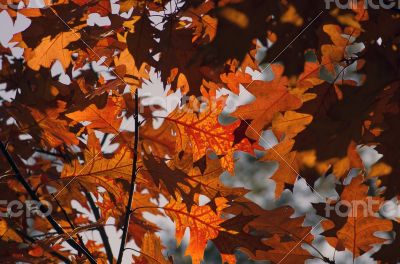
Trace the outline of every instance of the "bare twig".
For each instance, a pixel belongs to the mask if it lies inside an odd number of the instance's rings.
[[[138,115],[139,113],[139,108],[138,87],[135,92],[135,111],[134,115],[135,117],[135,132],[134,136],[133,157],[132,174],[131,178],[129,194],[128,202],[126,206],[125,218],[124,221],[123,230],[117,263],[117,264],[121,264],[124,251],[125,247],[130,217],[134,191],[135,184],[137,173],[138,148],[139,134],[139,130],[140,124]]]
[[[39,198],[25,179],[20,172],[16,164],[11,156],[8,152],[6,146],[0,141],[0,147],[1,151],[7,160],[9,164],[15,173],[15,177],[23,186],[32,199],[38,202],[40,211],[45,215],[48,221],[57,232],[59,234],[63,235],[67,234],[63,229],[57,222],[50,214],[46,214],[47,210],[46,206],[39,200]],[[91,254],[83,249],[74,239],[70,238],[66,240],[69,245],[79,252],[85,255],[92,264],[97,264],[97,263]]]
[[[72,229],[75,230],[76,228],[72,221],[70,219],[67,213],[63,207],[59,202],[55,196],[53,195],[52,195],[54,200],[55,200],[57,204],[61,210],[65,218],[69,224]],[[76,234],[77,237],[80,244],[85,250],[89,252],[89,251],[85,245],[85,244],[82,239],[82,237],[78,234]]]
[[[64,262],[68,264],[69,264],[73,263],[66,257],[62,255],[55,250],[51,248],[48,248],[44,250],[48,250],[50,254]],[[14,229],[17,234],[22,237],[27,241],[33,244],[36,244],[37,242],[34,238],[28,235],[17,229]]]
[[[109,263],[112,264],[114,261],[113,253],[112,252],[108,237],[105,231],[104,225],[97,228],[99,232],[103,242],[103,246],[104,246]],[[85,189],[84,188],[84,192],[90,207],[95,217],[96,221],[99,221],[101,217],[100,212],[95,203],[90,193]]]

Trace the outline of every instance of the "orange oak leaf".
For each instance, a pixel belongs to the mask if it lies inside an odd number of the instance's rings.
[[[70,164],[65,164],[60,178],[65,182],[70,183],[75,180],[85,186],[85,188],[96,193],[98,185],[105,188],[112,197],[114,202],[117,201],[121,202],[126,198],[121,191],[121,185],[116,183],[117,180],[129,180],[132,173],[132,153],[130,149],[126,147],[121,148],[110,158],[103,157],[101,150],[99,141],[93,133],[89,135],[87,146],[88,146],[84,153],[85,162],[81,164],[79,160],[75,160]],[[67,185],[67,188],[72,186]]]
[[[263,129],[270,124],[275,114],[281,111],[294,110],[298,108],[302,105],[302,101],[296,96],[290,93],[287,86],[288,82],[287,78],[283,76],[283,66],[273,65],[272,69],[275,75],[273,80],[268,82],[256,80],[247,88],[256,98],[254,101],[246,105],[240,107],[231,115],[244,120],[252,120],[249,127],[246,132],[247,136],[253,139],[258,139],[260,136]]]
[[[68,130],[68,124],[66,120],[60,119],[60,114],[65,111],[66,103],[61,101],[57,101],[58,107],[56,108],[47,108],[45,113],[43,113],[34,108],[28,107],[30,110],[33,117],[36,121],[38,126],[42,129],[42,140],[46,143],[51,147],[56,147],[62,144],[75,145],[79,142],[76,136]]]
[[[275,181],[276,185],[275,192],[276,197],[279,197],[285,188],[285,184],[294,185],[298,175],[297,171],[299,171],[299,166],[296,152],[292,150],[294,144],[294,140],[286,139],[277,145],[272,148],[268,150],[267,154],[260,160],[265,161],[274,161],[278,163],[278,168],[275,172],[271,178]]]
[[[143,244],[140,251],[141,255],[138,257],[134,257],[134,262],[140,264],[154,264],[152,263],[164,264],[171,263],[170,261],[166,260],[162,253],[162,249],[163,249],[160,238],[154,234],[149,232],[147,232],[144,237],[143,242]]]
[[[219,98],[217,102],[212,99],[205,109],[201,110],[198,114],[194,111],[198,110],[199,102],[192,96],[187,105],[181,109],[177,109],[164,119],[168,122],[175,124],[175,131],[177,135],[176,146],[176,151],[185,150],[188,145],[192,148],[193,158],[193,162],[197,161],[206,154],[209,149],[219,156],[222,156],[221,160],[223,168],[232,173],[234,169],[233,162],[233,156],[234,152],[240,150],[252,153],[253,149],[248,139],[244,139],[237,144],[234,144],[234,131],[240,124],[240,120],[228,125],[221,125],[218,118],[225,104],[225,98]]]
[[[193,206],[190,211],[187,211],[185,204],[171,200],[171,202],[164,207],[164,210],[169,217],[176,223],[176,238],[179,244],[183,238],[186,228],[189,228],[190,232],[190,238],[188,247],[184,254],[192,257],[192,263],[199,264],[203,258],[203,254],[208,240],[210,240],[218,236],[219,232],[225,230],[219,225],[224,221],[221,217],[221,212],[226,206],[226,198],[220,197],[215,199],[216,208],[217,208],[216,212],[213,211],[210,206],[206,205],[202,206]]]
[[[326,44],[321,46],[322,58],[322,63],[331,73],[335,73],[335,63],[339,63],[343,58],[345,54],[345,50],[347,45],[349,44],[349,40],[344,37],[340,26],[331,24],[329,25],[324,25],[323,29],[325,33],[329,35],[333,43],[334,44]]]
[[[330,205],[331,210],[339,210],[343,218],[347,217],[347,221],[338,229],[334,229],[336,234],[328,233],[337,237],[327,237],[328,242],[334,247],[341,251],[343,247],[353,253],[353,259],[368,251],[372,248],[374,244],[383,244],[386,240],[377,236],[376,232],[390,231],[392,228],[392,222],[387,219],[383,219],[379,217],[378,212],[383,199],[379,197],[372,197],[368,196],[368,186],[363,183],[363,177],[360,173],[360,175],[352,179],[351,183],[344,188],[339,201]],[[329,214],[323,225],[327,231],[333,228],[336,223],[329,219]]]
[[[83,110],[81,110],[66,114],[67,117],[77,122],[82,122],[86,121],[91,122],[86,127],[90,129],[100,130],[105,133],[109,133],[118,134],[122,119],[121,117],[120,117],[123,105],[122,100],[110,98],[104,108],[100,109],[95,105],[93,104],[90,105]]]
[[[238,94],[239,94],[239,85],[242,84],[248,84],[252,82],[252,79],[250,74],[245,73],[238,71],[234,72],[236,73],[227,73],[221,74],[221,76],[220,77],[223,82],[227,84],[228,87],[233,93]]]
[[[72,29],[72,30],[65,32],[60,33],[54,37],[48,36],[42,39],[40,44],[35,48],[33,50],[29,48],[25,50],[24,54],[27,60],[27,64],[31,69],[35,70],[39,70],[41,66],[49,69],[56,60],[60,61],[65,70],[70,64],[72,59],[70,58],[73,52],[66,47],[71,43],[80,39],[80,34],[76,29]]]
[[[140,135],[139,135],[142,139],[142,146],[147,153],[152,152],[154,156],[162,157],[160,156],[167,155],[172,156],[176,153],[175,146],[176,145],[174,137],[170,137],[173,130],[173,124],[168,122],[164,122],[159,128],[155,129],[153,126],[152,122],[145,122],[142,126],[140,131]]]
[[[283,138],[288,139],[294,138],[297,134],[304,130],[308,124],[312,122],[313,117],[311,115],[299,113],[294,111],[286,111],[283,116],[280,112],[275,116],[272,122],[272,129],[274,133],[278,140],[282,140]]]
[[[263,251],[258,254],[256,258],[261,259],[267,259],[274,263],[286,263],[290,264],[305,263],[308,259],[312,259],[313,257],[309,252],[305,250],[300,246],[298,241],[292,241],[288,242],[283,238],[281,238],[277,235],[273,235],[273,237],[266,241],[265,244],[273,248],[268,251]]]
[[[239,246],[240,249],[248,254],[253,260],[271,260],[277,263],[281,261],[285,255],[292,264],[296,260],[305,261],[313,256],[301,247],[301,243],[311,244],[314,238],[311,233],[312,227],[303,226],[304,217],[292,217],[294,210],[289,207],[283,207],[272,210],[265,210],[256,204],[245,198],[239,198],[233,202],[231,206],[224,209],[224,213],[236,215],[232,220],[240,216],[243,220],[248,218],[247,222],[242,220],[242,226],[233,227],[235,225],[228,225],[237,233],[232,233],[231,238],[227,240],[234,239],[235,234],[240,241],[233,244]],[[233,254],[234,246],[228,251],[223,250],[229,249],[229,245],[222,245],[222,252],[226,254]],[[256,242],[262,237],[263,246]],[[217,246],[224,241],[219,241]],[[253,238],[248,238],[250,234]],[[227,220],[225,223],[227,223],[231,220]],[[220,225],[225,227],[224,223]],[[239,217],[236,221],[240,221]],[[246,243],[246,240],[251,242]]]
[[[148,174],[157,189],[162,187],[166,189],[168,194],[174,198],[181,197],[181,198],[189,209],[195,204],[194,195],[199,192],[198,188],[189,183],[188,179],[189,177],[185,172],[177,168],[173,169],[168,166],[163,160],[157,160],[153,155],[150,154],[142,160],[147,170],[143,173],[145,177]]]

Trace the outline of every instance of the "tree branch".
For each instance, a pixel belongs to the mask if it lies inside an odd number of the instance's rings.
[[[73,263],[66,257],[62,255],[55,250],[51,248],[46,249],[49,250],[49,254],[50,254],[64,262],[68,264],[69,264]],[[24,238],[24,240],[25,240],[33,244],[37,244],[36,240],[30,236],[17,229],[14,229],[17,234]]]
[[[132,173],[130,185],[129,195],[128,202],[126,208],[123,230],[119,252],[117,264],[121,264],[125,247],[131,212],[134,190],[137,173],[138,148],[139,134],[139,130],[140,124],[138,114],[139,116],[139,108],[138,87],[135,92],[135,111],[134,115],[135,123],[135,132],[134,136],[133,157]]]
[[[55,200],[57,204],[60,208],[65,218],[69,224],[72,229],[75,230],[76,227],[70,219],[67,213],[60,203],[59,202],[57,198],[53,195],[52,195],[54,200]],[[76,238],[77,236],[79,242],[81,246],[85,251],[89,252],[89,251],[85,245],[82,238],[78,232],[76,235]]]
[[[9,164],[13,170],[15,174],[15,178],[21,183],[32,199],[39,203],[39,208],[41,212],[45,215],[48,221],[57,232],[59,234],[66,234],[64,230],[50,214],[47,214],[47,208],[39,199],[39,198],[25,179],[20,172],[13,159],[7,150],[5,145],[0,141],[0,148],[3,154],[6,158]],[[92,264],[97,264],[97,263],[91,254],[83,249],[74,239],[70,238],[66,240],[69,245],[79,252],[85,255]]]
[[[98,230],[102,239],[103,243],[103,245],[105,249],[109,263],[112,264],[114,260],[113,254],[111,248],[107,234],[106,234],[104,226],[103,225],[99,227],[98,226]],[[91,195],[88,191],[84,189],[84,192],[90,206],[92,210],[95,217],[96,221],[99,221],[101,217],[100,214],[99,210],[96,205]]]

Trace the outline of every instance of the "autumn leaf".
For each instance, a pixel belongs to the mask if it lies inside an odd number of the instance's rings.
[[[192,96],[188,105],[181,109],[177,109],[165,118],[165,122],[169,122],[174,124],[177,135],[176,146],[176,151],[185,150],[189,145],[192,149],[194,163],[207,153],[208,150],[212,150],[216,154],[222,156],[221,160],[223,168],[227,169],[228,171],[233,172],[233,155],[235,151],[240,150],[252,153],[252,148],[250,143],[246,138],[237,144],[234,144],[234,140],[233,131],[238,127],[240,122],[238,121],[228,125],[220,125],[218,118],[226,101],[223,97],[216,102],[210,101],[209,105],[197,115],[196,111],[198,103]]]
[[[294,110],[300,107],[302,103],[300,99],[294,95],[290,93],[287,87],[287,78],[282,76],[283,71],[283,67],[274,65],[272,69],[275,75],[274,79],[270,82],[262,81],[255,81],[247,88],[249,92],[253,94],[256,98],[254,101],[249,104],[240,107],[231,115],[244,120],[252,120],[249,127],[246,132],[246,135],[253,139],[257,139],[260,137],[262,129],[263,129],[270,124],[275,114],[281,111]]]
[[[37,121],[37,125],[42,129],[43,133],[42,137],[43,141],[47,143],[51,147],[56,147],[64,143],[68,145],[78,144],[78,141],[74,134],[67,130],[67,121],[60,119],[61,113],[65,112],[66,103],[61,101],[57,101],[58,107],[59,108],[47,109],[46,113],[42,113],[36,109],[30,108],[33,118]]]
[[[157,188],[160,188],[162,182],[164,189],[165,187],[169,194],[177,200],[177,192],[186,204],[189,209],[195,204],[194,196],[198,190],[196,190],[196,186],[192,186],[188,180],[188,175],[183,171],[179,169],[172,169],[167,166],[162,160],[158,162],[151,154],[144,158],[143,163],[148,169],[148,173],[152,179]]]
[[[291,151],[293,147],[294,141],[289,139],[290,140],[285,140],[272,148],[268,150],[267,154],[260,160],[265,161],[274,161],[278,163],[278,169],[271,178],[276,182],[275,193],[276,197],[279,197],[285,188],[285,184],[294,185],[295,182],[298,176],[299,166],[296,152]]]
[[[231,0],[212,1],[122,0],[113,4],[106,0],[45,1],[44,8],[35,7],[29,0],[0,1],[5,10],[1,14],[2,27],[0,51],[0,208],[0,262],[21,263],[122,263],[126,260],[137,263],[182,263],[182,253],[194,263],[209,262],[239,263],[244,259],[275,263],[340,262],[337,251],[352,252],[353,260],[371,257],[378,263],[395,263],[399,261],[399,226],[392,210],[385,212],[379,208],[380,204],[398,204],[394,198],[399,197],[400,131],[400,52],[400,17],[396,8],[366,9],[362,0],[351,4],[346,10],[333,4],[329,8],[320,0],[293,1]],[[310,202],[298,188],[300,174],[307,184],[329,199]],[[190,239],[185,252],[173,249],[166,240],[176,240],[179,247],[187,230]],[[175,233],[169,235],[165,220],[173,222]],[[288,201],[287,193],[296,205],[296,210],[286,205]],[[228,103],[234,103],[237,110],[228,111]],[[53,209],[45,217],[38,212]],[[206,249],[210,242],[213,246],[212,254]],[[120,241],[115,252],[114,238]],[[321,241],[330,245],[321,250]],[[272,187],[267,184],[268,178],[274,182]],[[271,137],[277,142],[263,142]],[[29,208],[32,201],[39,208]]]
[[[142,254],[138,257],[134,257],[135,261],[135,263],[140,263],[145,264],[156,263],[165,264],[169,263],[162,254],[162,246],[160,238],[155,235],[151,233],[146,233],[144,237],[144,240],[143,245],[140,252]]]
[[[279,113],[275,116],[272,122],[272,129],[277,138],[280,140],[284,138],[289,139],[294,138],[297,134],[305,129],[308,124],[312,122],[312,115],[298,113],[294,111],[287,111],[283,115]]]
[[[78,160],[74,160],[72,164],[67,164],[65,165],[61,174],[61,180],[66,183],[76,180],[78,182],[82,184],[89,190],[96,192],[97,186],[101,186],[107,190],[115,202],[117,201],[121,202],[125,199],[121,191],[121,185],[116,183],[119,180],[128,180],[132,173],[132,161],[131,157],[132,153],[129,148],[122,148],[110,158],[105,158],[101,151],[99,141],[94,134],[90,134],[88,141],[88,148],[84,151],[84,157],[85,161],[82,165]],[[76,198],[81,197],[81,194],[77,194]],[[62,194],[67,196],[67,193]]]
[[[248,254],[252,259],[259,260],[271,260],[277,262],[281,262],[284,256],[289,257],[288,261],[292,262],[296,259],[300,259],[304,261],[312,257],[309,252],[300,247],[300,243],[311,243],[313,240],[313,236],[311,233],[311,227],[303,226],[304,217],[292,217],[294,210],[289,207],[283,207],[268,211],[263,209],[254,203],[245,198],[239,198],[233,203],[231,207],[227,207],[224,211],[226,213],[236,215],[236,217],[226,221],[225,224],[232,223],[239,221],[239,216],[243,220],[241,228],[230,225],[228,225],[238,232],[234,233],[227,237],[227,242],[231,239],[240,239],[235,244],[240,246],[239,248]],[[221,245],[222,241],[216,243],[222,247],[222,252],[226,254],[225,249],[229,249],[229,245]],[[293,251],[286,251],[281,248],[291,248]],[[233,253],[233,248],[230,248],[228,252],[231,254]],[[262,237],[263,245],[258,242]],[[252,243],[246,243],[250,239]],[[246,217],[248,222],[244,221]],[[220,226],[225,226],[224,223]]]
[[[374,244],[382,244],[386,240],[375,235],[377,231],[390,231],[392,228],[392,224],[390,220],[380,218],[377,214],[382,199],[378,197],[368,197],[368,186],[364,185],[362,175],[359,175],[351,181],[351,183],[344,188],[339,201],[346,210],[340,211],[347,215],[347,222],[338,230],[336,230],[336,237],[328,237],[327,240],[335,249],[339,244],[353,253],[353,259],[370,250]],[[328,230],[334,227],[334,222],[327,220],[323,225]],[[330,205],[331,209],[333,207],[336,205]]]
[[[223,82],[226,83],[229,89],[236,94],[239,94],[239,85],[242,84],[244,85],[252,82],[252,79],[250,75],[249,74],[237,71],[237,72],[234,73],[222,74],[220,77]]]
[[[27,59],[27,64],[31,69],[39,71],[40,67],[50,68],[56,60],[60,61],[60,62],[64,69],[65,69],[70,65],[72,52],[66,47],[72,42],[77,41],[80,37],[80,33],[76,31],[79,29],[73,29],[70,31],[62,32],[53,38],[49,36],[42,39],[40,44],[36,48],[32,49],[25,49],[25,55]]]
[[[172,200],[169,204],[164,207],[164,210],[169,217],[176,223],[176,238],[179,245],[187,227],[190,231],[190,238],[188,247],[184,253],[192,257],[192,263],[199,264],[203,258],[204,249],[205,249],[207,241],[217,237],[219,232],[225,230],[218,225],[224,221],[221,218],[221,210],[226,207],[226,198],[220,197],[215,199],[217,211],[215,213],[208,205],[200,206],[193,206],[190,211],[187,211],[185,204]]]
[[[71,113],[66,114],[67,117],[77,122],[82,122],[87,121],[91,123],[86,126],[86,128],[99,130],[105,133],[109,133],[118,134],[122,119],[120,116],[122,109],[122,104],[121,100],[115,99],[110,99],[104,108],[100,109],[94,104],[90,105],[82,111],[79,110]]]
[[[334,67],[335,63],[337,63],[341,61],[345,55],[345,47],[349,44],[349,40],[345,39],[342,35],[342,31],[340,27],[336,25],[325,25],[323,28],[324,32],[329,35],[333,43],[334,44],[326,44],[321,46],[321,51],[323,55],[322,59],[322,63],[330,72],[335,73]]]

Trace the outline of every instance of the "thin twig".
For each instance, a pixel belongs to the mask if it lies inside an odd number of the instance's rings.
[[[51,248],[47,248],[46,250],[49,250],[49,254],[50,254],[64,262],[68,264],[69,264],[73,263],[66,257],[62,255],[55,250]],[[24,238],[24,240],[25,240],[33,244],[37,244],[37,241],[32,237],[28,235],[17,229],[14,229],[17,234]]]
[[[102,239],[103,243],[109,263],[112,264],[114,261],[113,253],[112,252],[108,237],[105,231],[105,229],[103,225],[98,227],[98,230]],[[96,221],[99,221],[101,217],[100,212],[93,199],[90,193],[85,189],[84,188],[84,193],[91,208],[95,217]]]
[[[45,215],[48,221],[57,232],[57,233],[61,235],[66,233],[63,229],[51,215],[47,213],[47,208],[39,199],[39,198],[25,179],[20,172],[16,164],[11,156],[8,152],[5,145],[0,141],[0,147],[1,151],[6,158],[9,164],[15,173],[15,177],[23,186],[32,199],[38,202],[40,211]],[[97,264],[97,263],[91,254],[83,249],[74,239],[70,238],[66,240],[69,245],[79,252],[85,255],[92,264]]]
[[[52,195],[54,200],[55,200],[60,209],[68,223],[73,230],[77,229],[76,228],[74,224],[70,219],[67,213],[56,197],[53,195]],[[85,250],[89,252],[89,251],[85,245],[81,236],[80,236],[78,232],[76,235],[80,244]]]
[[[137,173],[138,148],[139,134],[139,130],[140,124],[138,115],[139,113],[139,108],[138,87],[135,92],[135,114],[134,112],[135,120],[135,131],[134,136],[133,157],[132,174],[131,178],[129,194],[128,202],[126,206],[126,209],[122,235],[117,264],[121,264],[125,247],[130,217],[134,191],[135,184]]]

